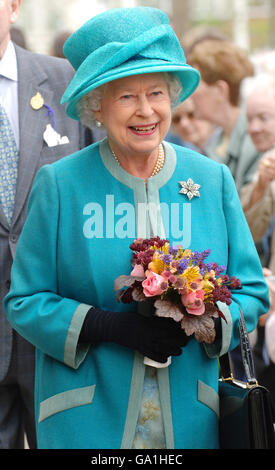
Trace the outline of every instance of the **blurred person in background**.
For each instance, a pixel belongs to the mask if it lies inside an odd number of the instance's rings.
[[[212,27],[210,28],[201,25],[192,28],[181,36],[181,43],[188,59],[188,56],[193,47],[198,43],[205,40],[213,40],[211,39],[220,40],[230,40],[220,29],[216,29]]]
[[[16,22],[22,0],[0,0],[0,7],[0,266],[0,345],[0,449],[24,449],[24,433],[26,433],[29,447],[36,448],[36,440],[34,418],[34,347],[12,329],[4,312],[2,301],[10,288],[11,268],[18,241],[26,216],[28,198],[36,172],[44,165],[64,157],[91,142],[90,133],[83,132],[83,127],[66,116],[65,107],[60,105],[61,96],[72,78],[74,71],[68,61],[32,53],[11,42],[10,27]]]
[[[201,82],[193,97],[197,118],[204,119],[221,128],[223,132],[210,142],[206,149],[207,155],[213,159],[226,164],[230,169],[238,190],[246,183],[250,181],[255,173],[260,156],[247,133],[245,113],[240,107],[240,90],[243,79],[254,74],[253,66],[249,59],[248,54],[230,41],[212,38],[200,40],[191,47],[188,56],[188,63],[199,70],[201,77]]]
[[[180,142],[173,141],[178,144],[182,145],[189,146],[195,150],[204,154],[207,146],[220,130],[214,125],[208,121],[196,118],[195,110],[195,106],[192,98],[189,98],[179,105],[173,110],[172,117],[172,124],[170,133],[167,139],[169,142],[169,138],[178,137]]]
[[[205,119],[220,127],[223,131],[206,147],[206,154],[211,158],[227,165],[234,179],[238,191],[240,191],[243,185],[251,181],[256,170],[260,156],[247,132],[245,111],[241,106],[241,87],[244,79],[254,74],[254,69],[247,53],[231,41],[218,38],[199,38],[190,48],[187,61],[194,67],[198,69],[201,75],[201,83],[193,95],[197,118]],[[234,368],[235,378],[245,379],[239,346],[230,353]]]
[[[270,310],[264,315],[260,317],[256,330],[253,334],[255,343],[253,345],[253,351],[256,375],[259,384],[268,388],[272,395],[273,404],[275,405],[275,329],[275,283],[274,279],[271,281],[272,272],[267,268],[263,268],[264,275],[266,276],[266,280],[269,287],[270,301]]]
[[[14,43],[21,47],[21,48],[28,49],[27,43],[24,31],[20,28],[14,26],[10,28],[10,35],[11,39],[13,42]]]
[[[65,42],[72,33],[72,31],[60,31],[62,32],[58,32],[54,38],[50,54],[56,57],[65,58],[65,56],[63,50],[63,46]]]
[[[247,128],[249,134],[255,146],[261,157],[258,163],[258,167],[252,182],[246,185],[242,188],[241,195],[242,206],[252,233],[253,238],[256,243],[263,239],[264,245],[264,255],[262,258],[262,264],[270,269],[275,275],[275,238],[273,228],[273,220],[275,213],[275,80],[273,76],[260,76],[255,79],[253,88],[249,93],[246,100]]]
[[[241,199],[244,212],[264,267],[263,269],[270,291],[271,308],[267,314],[260,318],[257,329],[257,340],[254,347],[255,365],[258,379],[260,383],[270,389],[275,404],[275,358],[274,354],[275,334],[275,291],[274,279],[271,283],[270,276],[275,275],[275,236],[274,227],[275,205],[275,79],[273,75],[260,75],[251,80],[249,91],[246,100],[247,129],[256,148],[261,156],[256,173],[252,182],[243,187],[241,193]]]

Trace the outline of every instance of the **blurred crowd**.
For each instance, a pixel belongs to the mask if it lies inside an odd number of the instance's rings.
[[[251,336],[254,353],[256,372],[259,383],[268,387],[275,398],[275,243],[274,229],[275,201],[275,74],[271,67],[257,68],[248,54],[226,38],[217,35],[205,34],[194,40],[187,50],[187,61],[201,72],[201,81],[199,87],[190,98],[174,110],[170,138],[181,145],[187,145],[202,153],[207,157],[229,166],[237,187],[245,215],[261,260],[264,274],[270,290],[271,307],[269,312],[260,319],[257,329]],[[231,353],[235,378],[245,379],[240,350],[238,348]]]

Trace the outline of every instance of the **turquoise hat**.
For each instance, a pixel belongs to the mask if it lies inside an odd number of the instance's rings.
[[[77,105],[82,96],[103,84],[119,78],[147,73],[164,72],[172,72],[176,74],[181,82],[183,90],[179,98],[179,102],[183,101],[194,92],[199,83],[200,75],[198,71],[187,64],[184,53],[177,37],[169,23],[169,17],[159,9],[148,7],[134,7],[132,8],[117,8],[108,10],[94,17],[88,21],[68,38],[64,45],[64,54],[76,71],[74,77],[63,95],[61,103],[67,102],[66,112],[72,118],[79,119]]]

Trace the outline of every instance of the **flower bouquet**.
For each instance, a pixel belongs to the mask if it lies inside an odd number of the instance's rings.
[[[241,284],[239,279],[221,273],[225,272],[226,266],[220,266],[214,262],[207,264],[206,260],[210,254],[209,249],[200,252],[171,246],[168,240],[153,237],[149,239],[137,239],[129,246],[133,253],[132,260],[132,272],[128,275],[121,275],[115,280],[114,288],[117,293],[117,300],[126,303],[152,301],[154,308],[154,314],[161,317],[170,317],[180,323],[187,336],[193,335],[198,342],[213,343],[215,339],[215,324],[213,319],[220,317],[226,322],[224,315],[217,306],[217,300],[230,305],[232,301],[231,289],[241,289]]]

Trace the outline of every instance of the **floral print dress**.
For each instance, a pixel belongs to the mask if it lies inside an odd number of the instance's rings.
[[[157,378],[157,368],[146,366],[144,383],[142,399],[140,411],[133,443],[133,449],[165,449],[166,447],[165,437],[162,417]]]

